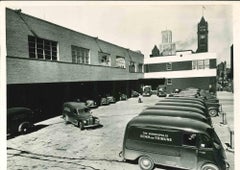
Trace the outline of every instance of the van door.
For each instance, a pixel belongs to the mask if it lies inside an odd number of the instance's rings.
[[[181,164],[183,168],[190,169],[194,169],[197,165],[197,151],[198,153],[197,144],[197,135],[198,134],[194,133],[183,132],[182,137],[182,141],[181,158]]]
[[[214,149],[213,151],[213,144],[210,138],[207,136],[203,134],[199,135],[199,147],[198,158],[198,162],[215,162],[214,156],[213,153]]]

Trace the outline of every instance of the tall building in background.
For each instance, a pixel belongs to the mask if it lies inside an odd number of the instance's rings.
[[[174,55],[176,52],[176,47],[175,43],[172,43],[172,31],[170,30],[166,30],[161,32],[162,36],[162,43],[160,45],[160,54],[161,56],[165,56]]]
[[[197,33],[198,37],[198,48],[196,52],[199,53],[204,52],[208,52],[208,24],[205,20],[203,16],[202,17],[199,23],[198,24],[198,29]]]

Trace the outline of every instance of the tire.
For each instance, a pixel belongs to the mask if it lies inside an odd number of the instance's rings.
[[[78,125],[79,129],[82,130],[84,129],[84,126],[82,122],[79,122]]]
[[[25,134],[29,132],[31,127],[31,123],[29,122],[24,122],[20,124],[18,128],[18,132],[21,134]]]
[[[141,169],[142,170],[152,170],[154,167],[154,163],[150,157],[146,156],[142,156],[138,159],[138,163]]]
[[[219,169],[216,165],[209,163],[206,164],[201,167],[201,170],[219,170]]]
[[[215,109],[210,109],[208,112],[211,117],[216,117],[218,115],[218,111]]]
[[[69,117],[66,115],[64,116],[65,124],[68,124],[69,122]]]

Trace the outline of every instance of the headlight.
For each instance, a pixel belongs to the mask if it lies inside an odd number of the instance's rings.
[[[85,120],[82,122],[85,124],[88,122]]]

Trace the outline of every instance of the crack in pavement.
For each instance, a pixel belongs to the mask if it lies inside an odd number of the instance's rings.
[[[40,154],[27,151],[22,150],[9,147],[6,148],[9,150],[14,150],[20,152],[16,154],[17,153],[11,154],[13,153],[8,153],[6,154],[11,155],[11,158],[16,156],[28,158],[33,159],[38,159],[38,160],[54,162],[63,163],[72,164],[81,166],[85,168],[90,168],[94,170],[101,170],[96,168],[95,168],[91,166],[84,165],[80,163],[75,162],[71,162],[71,160],[76,161],[103,161],[108,162],[125,163],[124,161],[107,159],[92,159],[84,157],[80,158],[69,157],[65,157],[50,155]],[[56,160],[58,159],[63,159],[61,160]]]

